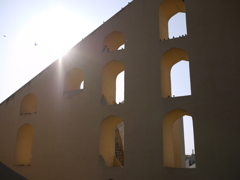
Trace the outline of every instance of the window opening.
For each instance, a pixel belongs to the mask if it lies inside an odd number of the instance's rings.
[[[192,133],[192,139],[193,137],[191,144],[189,144],[189,140],[190,140],[188,136],[191,136],[191,131],[193,134],[193,126],[188,127],[184,125],[183,124],[191,125],[191,122],[189,123],[190,114],[184,110],[180,109],[176,109],[166,114],[163,119],[163,139],[164,161],[164,166],[166,167],[181,168],[191,168],[196,167],[195,154],[196,153],[189,155],[185,153],[189,153],[189,148],[193,148],[194,150],[194,136]],[[190,161],[192,162],[191,166],[188,166],[189,162]]]
[[[84,89],[84,81],[82,81],[80,85],[80,89]]]
[[[174,65],[180,61],[184,60],[185,61],[189,61],[188,53],[184,50],[179,48],[172,48],[163,54],[161,58],[161,80],[161,89],[162,97],[165,98],[169,97],[173,97],[176,95],[172,94],[171,79],[171,70]],[[185,78],[184,81],[188,81],[190,87],[190,80],[186,80],[189,78]],[[185,89],[187,86],[186,84],[186,86],[182,85]],[[188,72],[189,72],[189,70],[185,70]],[[174,82],[172,82],[175,84],[178,84]],[[178,81],[179,80],[175,81],[178,82]],[[182,64],[181,62],[180,65]],[[192,88],[187,88],[190,89]],[[191,94],[191,89],[190,92]],[[185,91],[184,93],[186,93]],[[182,74],[181,75],[182,77]]]
[[[119,50],[125,49],[125,40],[124,36],[121,32],[117,31],[113,31],[113,32],[109,34],[104,38],[103,45],[103,52],[109,52]]]
[[[171,17],[172,17],[176,14],[180,12],[185,13],[186,13],[185,5],[184,1],[180,0],[165,0],[160,4],[159,9],[159,37],[162,41],[163,40],[169,39],[169,28],[168,23]],[[182,22],[182,25],[187,24]]]
[[[168,25],[169,29],[169,38],[171,39],[173,38],[185,36],[187,34],[186,17],[186,13],[178,13],[176,14],[170,18]]]
[[[31,165],[32,157],[32,149],[34,137],[34,127],[27,123],[20,127],[17,134],[15,153],[15,156],[14,165],[19,166],[29,166]]]
[[[65,78],[64,88],[64,92],[67,91],[79,90],[80,89],[80,85],[84,80],[84,74],[82,70],[78,68],[74,68],[72,69],[66,73]]]
[[[125,44],[121,45],[118,49],[119,50],[121,50],[125,49]]]
[[[36,114],[37,112],[37,105],[38,101],[37,96],[31,93],[27,95],[22,99],[21,104],[20,111],[20,115],[25,115]]]
[[[189,71],[189,62],[187,61],[182,60],[180,61],[174,65],[173,66],[171,70],[171,93],[173,97],[182,96],[192,95],[191,94],[190,76]]]
[[[119,104],[123,104],[124,102],[124,78],[125,74],[124,74],[125,72],[123,71],[117,75],[116,82],[116,103]]]
[[[114,61],[111,61],[104,66],[102,73],[102,98],[101,103],[104,104],[112,105],[117,104],[116,101],[116,79],[119,73],[122,73],[120,72],[124,71],[124,66],[121,62],[113,60]]]
[[[124,153],[123,148],[124,140],[124,125],[122,119],[116,116],[111,115],[103,120],[102,121],[100,125],[100,155],[101,159],[103,159],[105,163],[108,167],[123,167],[124,163]]]
[[[185,158],[186,168],[196,168],[195,151],[194,134],[193,124],[192,117],[190,116],[183,116],[184,134],[184,138],[185,154]]]

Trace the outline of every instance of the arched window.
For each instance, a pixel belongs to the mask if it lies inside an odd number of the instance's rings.
[[[176,96],[174,97],[180,96],[184,96],[191,95],[190,75],[189,66],[189,61],[182,60],[182,61],[177,62],[171,69],[171,92],[172,96]]]
[[[101,100],[104,105],[105,103],[111,105],[116,104],[116,79],[119,73],[122,73],[120,72],[124,71],[124,66],[121,62],[113,60],[114,61],[111,61],[104,66],[102,73],[102,100]]]
[[[187,34],[186,17],[186,13],[178,13],[176,14],[170,18],[168,25],[169,33],[168,31],[169,37],[169,39],[173,38],[185,36]]]
[[[183,0],[165,0],[160,4],[159,9],[159,33],[160,39],[167,39],[169,38],[168,25],[169,19],[176,14],[180,12],[186,12],[185,8],[185,4]]]
[[[125,48],[125,40],[124,36],[121,32],[117,31],[113,31],[113,32],[109,34],[104,38],[103,45],[103,52],[109,52],[117,50],[121,50]]]
[[[31,93],[27,95],[22,99],[20,110],[20,115],[36,114],[37,112],[37,106],[38,100],[36,96],[33,94]]]
[[[188,115],[186,116],[191,116],[187,111],[180,109],[176,109],[174,110],[169,112],[164,116],[163,121],[163,143],[164,163],[164,167],[183,168],[189,168],[189,166],[187,166],[186,159],[189,159],[187,155],[186,154],[185,149],[184,140],[184,133],[190,130],[184,130],[183,125],[183,116]],[[194,164],[195,162],[195,154],[192,154],[191,160],[194,159]]]
[[[80,86],[82,82],[84,79],[84,74],[82,70],[78,68],[74,68],[72,69],[66,73],[65,77],[64,92],[67,91],[77,90],[80,89]]]
[[[172,97],[171,90],[171,81],[170,72],[174,64],[175,64],[182,60],[187,61],[189,61],[188,53],[184,50],[179,48],[172,48],[163,54],[161,58],[161,68],[161,82],[162,96],[163,98]],[[191,94],[191,89],[190,92]],[[189,80],[190,81],[190,77]],[[190,82],[188,83],[190,84]]]
[[[100,156],[104,161],[107,167],[123,167],[123,161],[124,163],[123,156],[123,143],[122,138],[124,134],[123,129],[120,128],[124,125],[122,119],[116,116],[110,115],[112,116],[106,117],[108,118],[103,119],[100,125]]]
[[[25,124],[19,128],[17,135],[15,152],[15,156],[14,165],[19,166],[29,166],[31,165],[32,157],[32,151],[34,136],[34,127],[27,123]]]

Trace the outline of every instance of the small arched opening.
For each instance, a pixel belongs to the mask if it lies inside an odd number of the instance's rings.
[[[185,4],[186,3],[182,0],[165,0],[160,4],[159,9],[159,35],[160,39],[168,39],[169,37],[169,21],[171,17],[172,17],[176,14],[180,12],[185,13],[186,13]]]
[[[124,137],[124,125],[122,119],[116,116],[111,115],[104,119],[102,121],[100,125],[100,159],[104,160],[106,166],[111,167],[123,167],[124,165],[124,153],[123,149]]]
[[[103,52],[109,52],[118,50],[122,50],[125,49],[125,39],[123,33],[122,33],[118,31],[114,31],[112,32],[105,37],[103,43]]]
[[[102,104],[106,104],[104,103],[111,105],[116,104],[116,79],[119,74],[124,71],[124,66],[121,62],[113,60],[114,61],[111,61],[104,66],[102,73]],[[124,96],[123,94],[123,98],[124,100]],[[124,93],[124,90],[123,91]]]
[[[187,164],[188,159],[194,160],[194,165],[191,167],[196,167],[195,160],[195,154],[191,154],[191,159],[189,154],[186,150],[186,148],[190,148],[188,146],[193,149],[194,149],[194,135],[192,135],[193,139],[192,138],[191,146],[188,141],[187,143],[188,138],[183,138],[188,135],[189,131],[193,132],[193,127],[193,126],[188,128],[192,128],[192,129],[185,129],[183,128],[188,126],[184,125],[183,127],[183,120],[185,125],[186,124],[190,122],[185,122],[184,117],[186,116],[190,117],[191,116],[187,111],[180,109],[176,109],[174,110],[169,112],[164,116],[163,121],[163,143],[164,163],[164,167],[181,168],[191,168]]]
[[[172,91],[171,82],[171,70],[174,65],[180,61],[189,61],[188,53],[184,50],[179,48],[172,48],[163,54],[161,58],[161,68],[160,66],[161,72],[161,84],[162,96],[163,98],[172,97],[173,95],[171,91]],[[184,92],[185,93],[186,91],[190,93],[185,95],[191,95],[190,79],[190,75],[189,77],[185,78],[184,82],[188,81],[185,86],[184,88],[188,88],[189,89]],[[187,70],[189,73],[189,64]],[[177,80],[176,82],[178,82]],[[173,83],[175,83],[174,81]]]
[[[69,91],[77,90],[81,88],[80,87],[81,84],[84,80],[84,74],[82,70],[78,68],[74,68],[72,69],[66,73],[65,78],[64,88],[64,92]]]
[[[34,127],[27,123],[25,124],[19,128],[17,135],[15,152],[15,156],[14,165],[19,166],[30,166],[32,161],[32,151],[34,136]]]
[[[20,111],[20,115],[36,114],[37,112],[37,105],[38,101],[37,96],[31,93],[27,95],[22,99],[21,104]]]

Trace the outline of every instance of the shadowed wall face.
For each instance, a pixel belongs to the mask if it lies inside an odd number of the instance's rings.
[[[67,72],[65,77],[64,92],[67,91],[77,90],[80,89],[80,86],[82,82],[84,79],[84,74],[82,70],[78,68],[73,68],[73,69]]]
[[[19,128],[17,135],[15,152],[15,156],[14,165],[19,166],[29,166],[31,165],[32,157],[32,150],[34,135],[34,127],[27,123],[26,124]]]
[[[37,97],[33,94],[29,93],[31,94],[26,95],[23,99],[21,103],[20,114],[22,115],[28,113],[32,113],[30,114],[37,112],[37,105],[38,101]]]

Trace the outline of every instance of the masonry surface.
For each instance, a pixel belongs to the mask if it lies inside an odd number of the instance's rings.
[[[207,180],[235,180],[240,179],[238,167],[239,162],[240,114],[239,108],[240,90],[240,56],[239,52],[240,42],[240,25],[239,2],[235,0],[226,1],[222,0],[201,1],[195,0],[134,0],[70,50],[68,54],[61,60],[56,61],[0,105],[0,161],[5,165],[30,180],[64,180],[68,179],[107,180],[111,179],[116,180],[188,180],[192,179]],[[183,168],[182,156],[176,154],[182,151],[181,139],[176,141],[180,144],[177,148],[173,132],[173,123],[184,115],[191,115],[193,120],[197,169]],[[169,79],[169,73],[171,66],[180,60],[189,60],[191,83],[191,96],[169,98],[171,90]],[[166,23],[170,17],[178,12],[186,12],[187,29],[188,35],[172,39],[168,39]],[[115,102],[115,81],[117,74],[125,70],[125,99],[120,105]],[[124,128],[124,143],[122,133],[123,129],[117,128],[120,122]],[[84,80],[84,89],[78,88]],[[116,145],[119,149],[116,156]],[[117,49],[123,44],[124,48]]]

